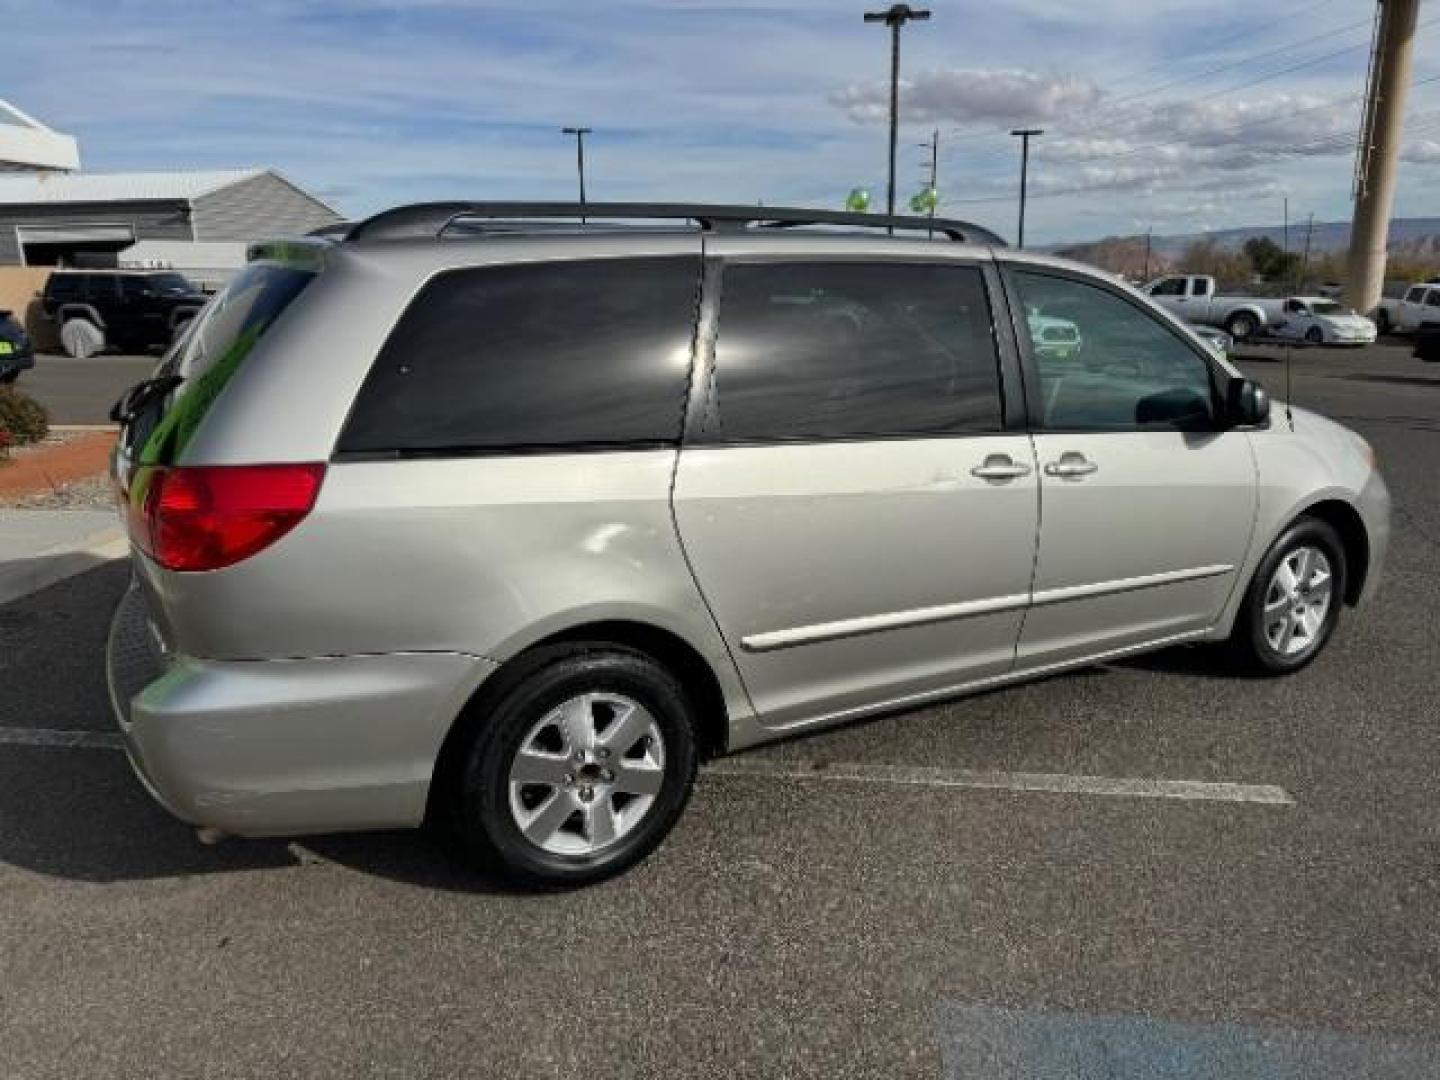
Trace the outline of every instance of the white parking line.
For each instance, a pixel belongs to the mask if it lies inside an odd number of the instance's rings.
[[[1117,797],[1149,798],[1294,806],[1294,798],[1279,786],[1186,780],[1164,780],[1098,777],[1083,775],[979,771],[962,769],[839,763],[821,766],[761,759],[733,758],[708,765],[701,774],[706,777],[742,777],[802,781],[883,784],[945,788],[991,789]],[[121,750],[124,744],[119,733],[0,727],[0,744],[55,748]]]
[[[1284,789],[1276,786],[1207,781],[1118,778],[1062,774],[978,771],[961,769],[839,763],[807,768],[806,763],[737,758],[718,761],[704,769],[704,775],[807,781],[903,785],[945,788],[975,788],[1101,796],[1223,802],[1294,806],[1294,798]]]
[[[117,733],[99,732],[79,730],[66,730],[0,727],[0,745],[117,750],[123,749],[123,738]]]

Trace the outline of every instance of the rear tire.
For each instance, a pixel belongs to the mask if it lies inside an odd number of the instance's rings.
[[[88,320],[81,318],[73,318],[65,321],[60,330],[61,343],[67,355],[73,358],[88,358],[93,356],[105,347],[105,339],[103,331]]]
[[[1312,327],[1307,330],[1305,337],[1306,342],[1313,346],[1324,345],[1324,332],[1318,327]]]
[[[0,385],[12,385],[16,383],[20,374],[20,370],[16,369],[0,374]]]
[[[1391,321],[1388,312],[1383,309],[1376,311],[1375,322],[1378,335],[1387,335],[1391,333]]]
[[[1240,661],[1257,674],[1282,675],[1297,671],[1311,662],[1322,651],[1337,624],[1348,577],[1343,544],[1333,527],[1317,518],[1301,517],[1282,533],[1259,563],[1237,615],[1229,646]]]
[[[1254,317],[1247,313],[1242,312],[1232,315],[1226,322],[1225,329],[1235,341],[1246,341],[1256,333],[1258,325]]]
[[[609,643],[575,643],[538,652],[475,723],[449,795],[450,825],[471,859],[526,888],[559,888],[585,886],[617,875],[649,855],[671,830],[688,801],[697,767],[694,709],[678,679],[648,655]]]

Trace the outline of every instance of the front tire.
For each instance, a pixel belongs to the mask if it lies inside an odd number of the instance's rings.
[[[19,369],[14,369],[0,374],[0,385],[14,385],[18,380],[20,373]]]
[[[1279,675],[1297,671],[1314,660],[1327,643],[1337,623],[1345,589],[1347,570],[1343,544],[1332,526],[1316,518],[1301,517],[1276,540],[1258,566],[1238,613],[1229,646],[1248,667],[1262,674]]]
[[[1324,345],[1324,333],[1322,329],[1318,327],[1311,327],[1306,331],[1305,340],[1312,346]]]
[[[676,677],[646,654],[614,645],[584,643],[551,648],[527,661],[522,674],[503,690],[474,728],[451,797],[451,824],[472,859],[523,886],[546,888],[577,887],[616,876],[650,854],[671,830],[687,803],[697,768],[694,709]]]
[[[1391,333],[1391,320],[1387,311],[1381,309],[1376,312],[1375,322],[1378,335],[1387,335]]]

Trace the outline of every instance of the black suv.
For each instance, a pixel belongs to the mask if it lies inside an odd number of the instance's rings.
[[[49,277],[41,298],[45,315],[59,325],[62,346],[71,357],[88,357],[109,346],[134,353],[169,345],[183,325],[194,317],[207,297],[183,275],[170,271],[87,270],[83,271],[57,271]]]
[[[33,352],[30,341],[19,321],[8,310],[0,310],[0,384],[9,384],[15,382],[21,372],[34,366]]]

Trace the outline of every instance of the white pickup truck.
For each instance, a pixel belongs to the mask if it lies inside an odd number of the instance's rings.
[[[1217,295],[1215,278],[1208,275],[1173,275],[1150,282],[1143,290],[1155,301],[1191,323],[1223,328],[1235,341],[1243,341],[1260,335],[1273,325],[1281,321],[1283,300],[1252,297]]]
[[[1155,301],[1191,323],[1223,328],[1237,342],[1268,336],[1305,341],[1314,344],[1370,344],[1376,339],[1376,326],[1369,320],[1324,297],[1304,296],[1273,298],[1218,295],[1214,278],[1207,275],[1174,275],[1153,281],[1143,289]]]
[[[1411,286],[1401,298],[1382,299],[1373,317],[1381,333],[1411,333],[1427,322],[1440,323],[1440,278]]]

